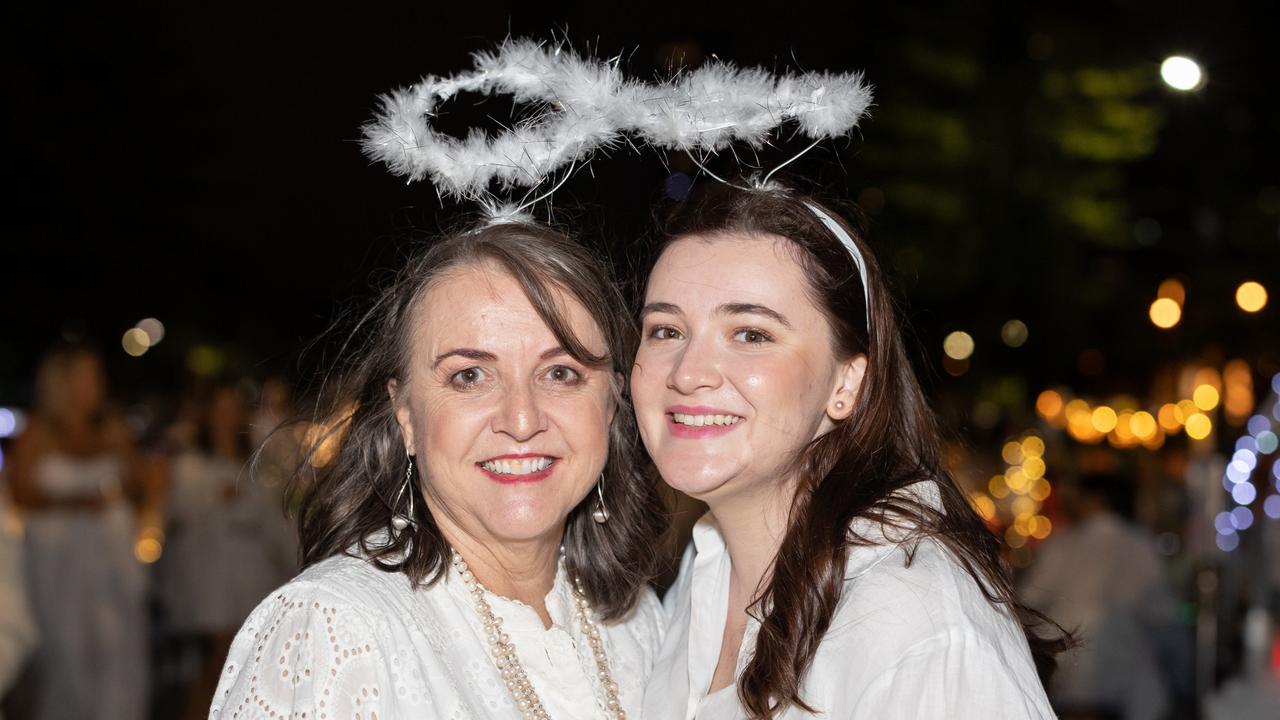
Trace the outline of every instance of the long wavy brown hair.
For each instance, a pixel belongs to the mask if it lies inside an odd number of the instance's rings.
[[[713,182],[696,188],[687,200],[674,205],[661,221],[652,259],[655,263],[665,248],[678,239],[693,236],[712,238],[726,234],[784,238],[790,242],[807,278],[810,299],[827,317],[836,357],[868,356],[867,369],[853,414],[803,448],[791,466],[799,480],[786,531],[769,575],[749,610],[761,623],[754,651],[736,686],[743,706],[752,718],[769,720],[793,705],[815,713],[800,695],[801,684],[844,592],[846,559],[850,548],[874,542],[850,533],[851,522],[861,517],[909,531],[915,539],[933,538],[950,551],[991,603],[1009,608],[1022,625],[1042,681],[1054,670],[1055,656],[1071,645],[1071,637],[1049,619],[1018,601],[996,537],[990,533],[942,462],[940,429],[906,354],[898,312],[874,255],[854,226],[818,199],[777,183],[756,191]],[[816,206],[837,221],[858,246],[867,266],[870,320],[867,327],[862,280],[851,255],[808,205]],[[896,491],[923,480],[934,480],[942,496],[939,510]]]
[[[303,495],[298,517],[303,566],[340,554],[362,555],[383,570],[405,573],[415,585],[435,583],[447,569],[451,549],[431,516],[415,478],[408,491],[413,494],[414,525],[404,532],[393,531],[392,517],[409,509],[408,497],[402,493],[409,462],[387,389],[389,380],[405,381],[416,306],[438,277],[461,267],[490,261],[511,275],[567,353],[585,366],[609,369],[617,405],[603,477],[603,495],[611,518],[601,525],[591,518],[596,493],[590,493],[568,515],[563,541],[567,569],[581,579],[584,593],[606,621],[620,618],[630,610],[641,588],[653,577],[659,557],[651,548],[666,528],[667,517],[656,482],[640,471],[634,416],[622,382],[638,334],[616,283],[611,280],[606,265],[585,248],[554,229],[525,222],[499,224],[447,234],[411,257],[354,324],[337,353],[340,362],[321,391],[304,457],[291,482],[290,496]],[[604,355],[593,354],[573,333],[552,293],[559,288],[585,308],[607,340]]]

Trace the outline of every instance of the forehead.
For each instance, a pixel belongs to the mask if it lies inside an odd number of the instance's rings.
[[[677,240],[666,248],[651,273],[646,294],[646,302],[672,302],[687,310],[730,302],[759,303],[778,310],[789,309],[795,311],[807,308],[813,311],[808,282],[790,241],[773,235],[724,234],[713,236],[693,236]]]
[[[541,345],[553,345],[558,341],[532,304],[518,281],[496,262],[482,261],[449,270],[434,281],[416,304],[414,329],[415,345],[425,344],[437,350],[445,345],[473,347],[497,352],[516,343],[536,342]],[[604,345],[603,336],[595,320],[583,305],[562,289],[551,284],[549,295],[559,313],[579,340],[591,348],[600,348]]]

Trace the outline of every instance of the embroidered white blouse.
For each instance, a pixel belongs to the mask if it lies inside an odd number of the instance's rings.
[[[906,562],[909,547],[886,536],[877,524],[859,519],[852,529],[879,544],[850,549],[844,591],[830,626],[802,683],[801,697],[822,714],[815,716],[792,706],[778,720],[873,718],[877,720],[940,718],[963,720],[1055,717],[1038,677],[1020,625],[1009,613],[992,605],[947,549],[932,539],[920,542],[909,567]],[[735,684],[707,695],[718,658],[727,611],[730,559],[716,521],[709,514],[698,521],[677,581],[664,601],[670,622],[664,646],[645,692],[644,720],[743,720]],[[736,670],[740,674],[750,657],[760,625],[749,619]],[[929,481],[907,489],[936,507],[940,503],[936,485]]]
[[[405,574],[382,572],[363,559],[341,556],[317,563],[263,601],[251,614],[232,643],[210,713],[210,718],[406,719],[461,720],[513,720],[520,717],[494,664],[477,615],[461,580],[450,572],[435,585],[413,591]],[[547,630],[531,607],[490,593],[485,596],[516,648],[520,660],[549,715],[557,720],[595,720],[604,716],[605,696],[590,647],[573,612],[572,588],[561,569],[545,602],[554,626]],[[663,638],[662,610],[652,591],[646,588],[632,612],[622,622],[601,626],[609,664],[625,711],[638,717],[643,687]]]

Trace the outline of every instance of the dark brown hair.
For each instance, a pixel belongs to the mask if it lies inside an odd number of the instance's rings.
[[[417,482],[411,483],[416,523],[403,533],[392,532],[392,516],[407,511],[408,498],[397,499],[409,463],[387,388],[389,380],[405,380],[416,306],[433,283],[451,270],[479,263],[493,263],[512,276],[570,357],[588,366],[608,369],[617,403],[603,478],[603,492],[611,518],[601,525],[591,519],[593,492],[569,513],[563,542],[568,570],[580,578],[587,598],[607,621],[628,613],[641,587],[653,576],[657,558],[651,547],[665,529],[666,517],[656,483],[639,471],[633,413],[621,381],[637,334],[616,284],[593,254],[554,229],[515,221],[449,234],[412,257],[360,318],[338,354],[337,380],[322,389],[316,422],[323,432],[314,433],[292,485],[304,494],[298,518],[304,566],[343,553],[361,554],[383,570],[405,573],[415,585],[435,583],[447,571],[450,548],[427,509]],[[552,295],[557,288],[581,304],[597,324],[608,347],[603,355],[593,354],[573,333]]]
[[[778,184],[754,191],[715,183],[697,187],[687,200],[675,205],[661,222],[654,262],[673,241],[694,236],[709,239],[728,234],[787,239],[807,278],[810,297],[827,318],[837,358],[865,353],[869,362],[853,414],[807,445],[792,462],[799,482],[786,531],[768,579],[749,611],[761,622],[754,651],[738,682],[738,694],[750,717],[769,720],[793,705],[815,713],[800,695],[801,683],[829,626],[844,589],[848,548],[874,542],[852,534],[849,526],[858,517],[908,530],[917,540],[932,537],[951,552],[992,603],[1009,606],[1022,624],[1043,681],[1053,669],[1055,656],[1070,640],[1055,624],[1052,638],[1038,635],[1035,628],[1051,621],[1018,602],[995,537],[990,533],[942,462],[940,431],[907,356],[896,310],[876,260],[858,232],[841,216],[812,197]],[[837,221],[859,247],[867,267],[870,320],[867,327],[862,280],[851,255],[808,205],[815,206]],[[934,480],[941,495],[941,511],[897,491],[922,480]]]

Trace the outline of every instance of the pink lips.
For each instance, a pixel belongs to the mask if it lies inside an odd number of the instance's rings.
[[[522,454],[507,454],[490,458],[483,462],[502,460],[516,460],[528,458],[552,457],[552,464],[540,471],[519,475],[495,473],[485,468],[478,462],[477,466],[481,472],[493,480],[502,484],[532,483],[541,481],[549,477],[558,465],[559,458],[554,457],[539,453],[524,453]]]
[[[738,414],[707,406],[688,406],[679,405],[668,407],[666,411],[666,419],[669,430],[676,437],[692,439],[705,439],[723,436],[737,428],[742,422],[731,425],[715,425],[693,426],[677,423],[674,419],[674,414],[700,415],[734,415]]]

